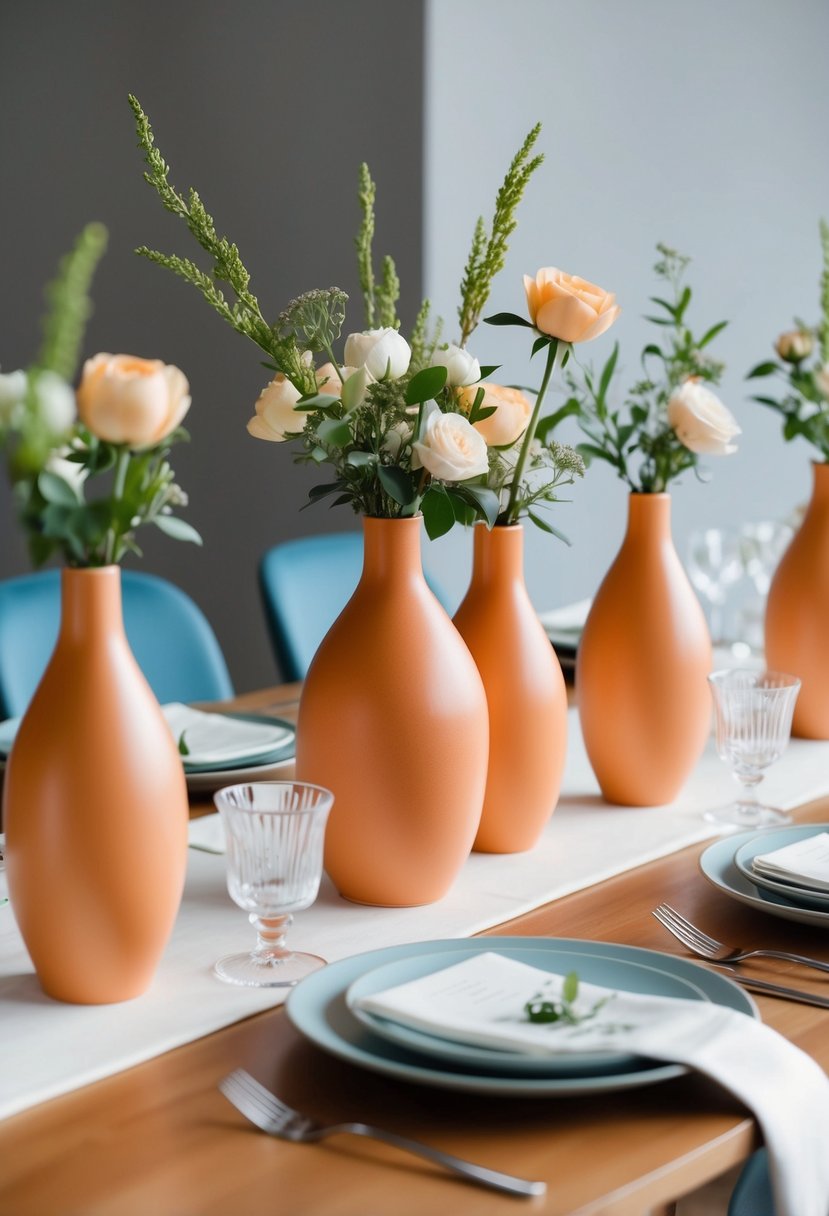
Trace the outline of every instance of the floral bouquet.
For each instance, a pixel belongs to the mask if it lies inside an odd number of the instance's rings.
[[[50,308],[44,322],[42,346],[33,366],[0,376],[0,442],[34,563],[38,566],[57,551],[69,567],[95,567],[119,563],[127,552],[141,553],[134,539],[137,527],[150,523],[174,538],[201,543],[191,524],[172,514],[173,508],[186,504],[187,498],[176,484],[167,458],[172,443],[187,437],[180,424],[190,405],[189,384],[180,370],[157,361],[100,353],[85,363],[77,396],[71,388],[87,319],[91,312],[89,285],[108,238],[101,224],[90,224],[83,230],[47,292]],[[95,495],[89,492],[103,483],[105,492]]]
[[[543,158],[531,155],[541,127],[535,126],[512,161],[498,195],[490,227],[478,220],[462,279],[458,342],[440,343],[442,321],[429,330],[430,304],[424,301],[408,339],[402,335],[397,310],[399,284],[393,260],[385,256],[379,276],[374,272],[373,247],[375,186],[366,165],[361,166],[359,188],[362,221],[356,241],[366,329],[348,334],[337,354],[346,316],[347,294],[335,287],[310,291],[290,302],[271,325],[264,317],[235,244],[219,235],[196,190],[183,197],[168,182],[168,167],[156,147],[149,122],[135,97],[129,98],[148,169],[145,176],[169,211],[179,216],[214,263],[209,275],[190,260],[141,247],[137,252],[189,281],[227,323],[257,344],[269,356],[265,365],[275,374],[258,399],[247,429],[254,437],[271,442],[293,441],[298,447],[296,460],[333,466],[333,477],[309,491],[312,503],[329,497],[363,515],[385,518],[409,517],[422,512],[429,537],[439,537],[457,522],[514,523],[524,513],[552,532],[533,510],[537,503],[555,501],[555,489],[583,471],[580,459],[561,444],[533,440],[543,390],[534,409],[521,391],[484,381],[495,367],[483,367],[466,346],[481,318],[495,274],[502,268],[517,208],[529,179]],[[219,284],[227,284],[235,297],[230,301]]]
[[[644,376],[632,386],[621,409],[612,409],[607,400],[619,357],[618,343],[600,374],[587,367],[579,378],[570,373],[567,380],[571,395],[557,416],[575,415],[588,441],[578,445],[578,451],[587,459],[602,459],[611,465],[634,493],[664,493],[672,480],[691,467],[701,479],[698,456],[727,455],[737,450],[732,441],[741,431],[731,413],[707,385],[719,383],[725,365],[711,358],[706,349],[728,322],[717,322],[696,339],[684,319],[692,297],[691,288],[682,282],[689,259],[660,243],[656,248],[661,256],[653,271],[664,284],[671,298],[651,297],[660,312],[648,318],[664,336],[662,344],[651,342],[644,347],[641,358]]]
[[[821,319],[814,328],[796,320],[796,328],[781,334],[774,345],[779,360],[764,361],[749,371],[747,379],[779,376],[786,382],[788,390],[781,399],[767,395],[756,396],[752,399],[775,410],[782,416],[784,439],[788,441],[801,435],[817,450],[823,462],[829,462],[829,224],[821,220],[820,230],[823,258],[823,270],[821,280]]]

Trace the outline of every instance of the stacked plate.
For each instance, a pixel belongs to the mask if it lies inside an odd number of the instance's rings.
[[[569,939],[498,937],[472,940],[454,939],[415,943],[372,951],[335,962],[306,978],[291,992],[286,1005],[288,1017],[301,1034],[329,1053],[362,1068],[416,1083],[471,1092],[547,1097],[634,1088],[680,1076],[687,1070],[681,1065],[659,1063],[629,1054],[586,1052],[565,1057],[537,1057],[454,1042],[386,1019],[359,1008],[358,1001],[363,997],[418,978],[476,954],[494,951],[550,972],[563,975],[575,970],[583,981],[630,992],[712,1002],[757,1017],[752,998],[725,977],[686,960],[634,947]]]
[[[812,842],[810,853],[822,851],[820,837],[829,831],[829,824],[793,825],[779,829],[748,832],[719,840],[704,851],[700,859],[700,867],[703,874],[713,885],[736,900],[785,919],[808,924],[829,925],[829,883],[816,876],[817,871],[811,874],[794,869],[797,855],[803,856],[805,842]],[[785,855],[776,865],[762,862],[765,856],[793,846],[799,846],[787,867]]]
[[[295,752],[295,726],[289,722],[259,715],[235,713],[226,715],[202,712],[180,703],[170,703],[162,708],[181,753],[189,791],[193,793],[209,793],[223,786],[247,781],[277,779],[293,764]],[[5,762],[21,719],[10,719],[0,724],[0,759]]]

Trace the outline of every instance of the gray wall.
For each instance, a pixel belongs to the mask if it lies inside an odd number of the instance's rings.
[[[308,532],[357,526],[349,512],[315,508],[299,513],[314,475],[292,465],[288,448],[254,441],[244,427],[267,377],[257,348],[229,330],[190,287],[131,253],[138,243],[192,255],[196,245],[144,183],[126,93],[135,92],[148,112],[178,188],[196,185],[221,230],[239,243],[266,316],[274,317],[290,298],[314,286],[342,285],[353,298],[352,328],[361,328],[352,239],[359,219],[356,197],[357,167],[366,159],[378,183],[377,251],[394,253],[403,285],[403,322],[411,322],[420,300],[422,145],[422,5],[408,0],[236,0],[143,0],[139,6],[116,0],[4,0],[0,7],[0,163],[3,167],[0,195],[0,363],[6,372],[31,360],[37,348],[42,287],[83,223],[97,217],[110,228],[110,247],[95,284],[96,313],[89,328],[85,355],[104,350],[156,357],[178,364],[191,380],[193,403],[187,422],[193,443],[175,450],[174,466],[192,502],[187,515],[203,533],[205,549],[178,544],[145,529],[143,567],[175,580],[197,599],[215,626],[239,691],[273,682],[277,675],[257,597],[255,570],[260,553],[281,539]],[[25,550],[4,485],[0,496],[0,577],[27,570]]]
[[[732,324],[710,349],[729,364],[720,394],[743,426],[738,455],[708,463],[714,480],[706,487],[687,474],[673,492],[675,535],[681,553],[690,528],[783,517],[809,494],[809,447],[802,442],[783,444],[777,416],[749,401],[744,372],[770,354],[773,340],[798,314],[813,322],[818,318],[820,260],[818,218],[829,215],[829,81],[825,61],[829,37],[829,7],[824,0],[693,0],[579,0],[429,0],[427,28],[426,290],[442,313],[453,322],[460,276],[475,218],[483,209],[488,216],[506,166],[528,129],[540,119],[546,161],[528,189],[507,265],[496,284],[491,311],[525,309],[521,275],[552,264],[616,291],[624,313],[610,334],[578,350],[579,359],[603,362],[618,337],[626,385],[637,379],[640,348],[656,331],[641,319],[653,290],[654,243],[663,240],[693,257],[690,280],[696,292],[688,319],[700,327],[726,317]],[[626,510],[626,489],[605,466],[594,466],[554,521],[574,542],[570,550],[529,526],[529,586],[538,607],[550,607],[591,595],[619,544]],[[542,369],[528,363],[528,343],[520,331],[482,327],[472,342],[483,363],[505,363],[504,381],[538,385]],[[467,577],[469,544],[460,533],[438,543],[442,578],[459,594]],[[476,69],[459,73],[458,56]]]

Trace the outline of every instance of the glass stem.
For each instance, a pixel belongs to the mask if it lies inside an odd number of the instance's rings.
[[[757,797],[757,787],[763,779],[763,773],[734,773],[735,777],[741,788],[736,804],[739,816],[748,824],[756,823],[759,813],[759,805]]]
[[[275,917],[261,917],[252,912],[249,917],[250,922],[257,930],[257,943],[251,954],[252,959],[259,964],[266,966],[276,965],[292,957],[293,952],[285,945],[286,934],[293,920],[293,916],[289,914]]]

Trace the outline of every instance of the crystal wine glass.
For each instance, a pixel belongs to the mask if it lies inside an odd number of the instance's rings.
[[[219,790],[213,797],[225,828],[227,859],[227,887],[233,901],[249,913],[250,923],[256,926],[257,942],[252,951],[223,957],[213,966],[217,976],[227,982],[246,986],[287,987],[295,985],[303,977],[326,963],[316,955],[293,952],[284,942],[295,912],[313,904],[321,881],[325,825],[334,799],[332,792],[308,783],[287,781],[237,785]]]
[[[704,600],[713,645],[726,645],[723,618],[723,609],[730,589],[744,574],[738,534],[717,527],[692,532],[689,538],[686,563],[689,578]]]
[[[704,819],[745,829],[769,826],[790,822],[790,816],[779,810],[759,804],[755,789],[763,779],[765,770],[781,757],[789,741],[794,707],[801,683],[798,677],[780,672],[736,668],[715,672],[708,676],[714,702],[716,745],[720,758],[730,764],[735,778],[743,789],[734,804],[705,812]]]

